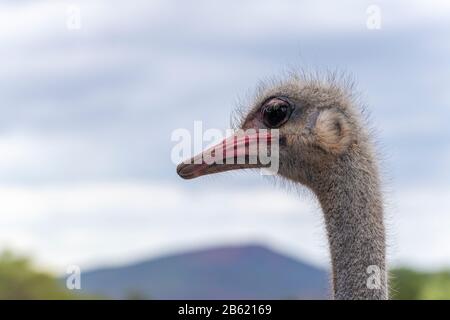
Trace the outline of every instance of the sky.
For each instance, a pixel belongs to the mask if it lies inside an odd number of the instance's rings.
[[[172,252],[223,244],[258,243],[325,268],[329,258],[320,208],[311,195],[287,190],[252,172],[239,172],[189,181],[181,180],[175,173],[176,164],[171,161],[171,133],[178,128],[193,130],[194,121],[202,120],[204,128],[227,129],[236,103],[249,97],[260,81],[296,68],[318,71],[337,70],[353,76],[362,100],[371,112],[371,121],[377,132],[377,144],[381,154],[388,230],[389,258],[392,265],[410,265],[417,268],[436,269],[450,266],[450,129],[448,125],[450,114],[450,41],[450,6],[448,1],[322,1],[132,1],[3,1],[0,5],[0,217],[0,249],[10,249],[33,256],[39,263],[62,273],[71,264],[84,268],[125,263]],[[373,7],[379,14],[380,28],[368,28],[367,21],[373,17]]]

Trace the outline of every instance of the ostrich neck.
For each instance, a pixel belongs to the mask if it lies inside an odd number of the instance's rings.
[[[370,157],[364,156],[360,162],[354,158],[345,159],[330,171],[325,182],[317,184],[316,193],[323,209],[332,262],[332,274],[334,299],[387,299],[388,295],[385,257],[385,230],[383,220],[383,207],[377,169]]]

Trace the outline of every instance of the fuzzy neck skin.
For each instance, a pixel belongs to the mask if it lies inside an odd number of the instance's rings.
[[[334,299],[388,299],[388,292],[385,256],[385,229],[383,221],[383,206],[377,169],[372,158],[357,152],[339,160],[332,168],[326,168],[329,173],[323,181],[315,181],[315,192],[323,209],[332,261],[332,276]]]

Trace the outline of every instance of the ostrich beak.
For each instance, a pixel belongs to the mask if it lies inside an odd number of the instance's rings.
[[[253,134],[239,135],[233,135],[214,146],[204,151],[188,160],[181,163],[177,166],[177,174],[184,179],[193,179],[205,175],[240,169],[268,167],[270,164],[262,160],[262,156],[266,156],[271,151],[269,147],[274,137],[270,132],[257,132]]]

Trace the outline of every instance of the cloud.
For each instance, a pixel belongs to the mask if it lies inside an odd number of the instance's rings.
[[[33,253],[38,259],[62,271],[70,264],[89,265],[105,263],[117,263],[136,258],[144,254],[154,255],[163,250],[194,247],[206,243],[261,241],[283,247],[282,243],[294,238],[297,245],[292,246],[317,260],[317,245],[310,227],[318,227],[320,219],[312,214],[313,206],[284,192],[258,188],[253,190],[239,189],[230,190],[213,188],[208,191],[192,190],[172,185],[115,183],[61,185],[53,187],[0,187],[0,197],[5,200],[0,203],[0,222],[0,241],[3,247],[10,246],[16,249]]]
[[[391,250],[391,256],[394,257],[397,263],[410,264],[424,268],[430,268],[434,269],[443,268],[450,264],[450,247],[446,244],[450,243],[447,227],[450,223],[450,190],[448,186],[443,188],[434,186],[435,187],[425,187],[402,191],[398,196],[393,199],[395,204],[390,213]]]

